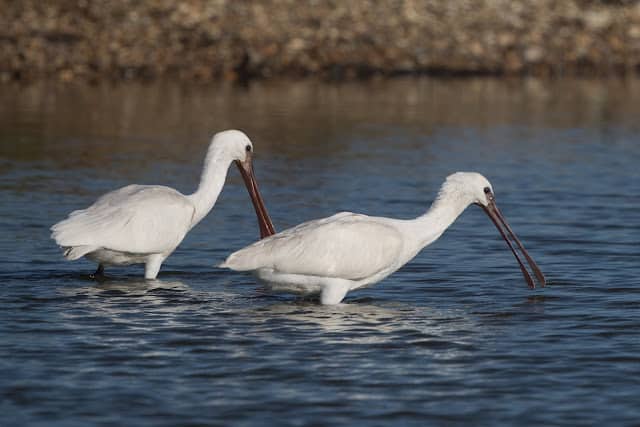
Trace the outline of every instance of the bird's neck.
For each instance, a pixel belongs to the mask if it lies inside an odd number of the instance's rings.
[[[207,154],[204,165],[199,185],[196,191],[188,197],[195,206],[195,212],[191,226],[194,226],[208,214],[213,207],[224,185],[227,173],[232,160],[218,152],[214,151]]]
[[[441,194],[433,203],[426,213],[413,220],[409,220],[410,226],[410,231],[415,242],[417,251],[418,251],[437,240],[446,230],[471,203],[454,195],[445,195]]]

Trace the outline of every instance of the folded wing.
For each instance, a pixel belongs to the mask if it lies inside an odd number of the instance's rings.
[[[63,248],[84,247],[92,247],[132,253],[160,253],[174,249],[181,241],[190,227],[195,208],[181,193],[168,187],[131,185],[106,194],[88,208],[72,212],[68,218],[51,227],[52,237]]]
[[[392,266],[402,250],[402,239],[400,233],[392,226],[377,218],[345,212],[323,219],[310,221],[257,242],[230,255],[221,266],[240,271],[254,270],[268,268],[281,273],[328,277],[336,277],[352,280],[357,280],[369,277]]]

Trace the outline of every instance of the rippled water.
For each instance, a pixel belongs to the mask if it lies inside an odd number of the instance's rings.
[[[248,88],[159,84],[144,86],[3,86],[0,90],[0,343],[0,419],[6,425],[317,425],[330,424],[459,425],[637,425],[640,419],[640,205],[639,81],[584,81],[490,80],[401,80],[342,85],[314,83],[257,84]],[[142,267],[111,268],[109,281],[95,284],[86,276],[95,268],[89,261],[65,262],[49,236],[48,227],[74,209],[85,207],[103,192],[134,182],[167,184],[189,193],[195,186],[210,133],[230,126],[245,129],[255,142],[258,179],[278,229],[343,210],[408,218],[424,212],[445,176],[456,170],[477,170],[491,179],[501,209],[551,282],[545,289],[528,290],[506,246],[482,211],[472,206],[441,238],[400,271],[374,287],[350,293],[342,306],[324,307],[291,296],[268,294],[252,277],[212,267],[232,251],[255,240],[258,232],[250,203],[235,169],[213,212],[187,238],[165,264],[157,281],[141,281]]]

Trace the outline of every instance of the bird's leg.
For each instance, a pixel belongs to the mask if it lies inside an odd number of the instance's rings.
[[[166,257],[160,254],[156,254],[149,256],[145,265],[145,279],[154,279],[156,278],[162,264],[162,263]]]
[[[97,269],[94,273],[89,276],[92,279],[101,279],[105,277],[104,274],[104,266],[101,264],[99,264]]]
[[[322,289],[320,295],[320,301],[322,305],[334,305],[338,304],[343,300],[350,288],[351,283],[347,280],[341,279],[332,279],[330,282],[325,284]]]

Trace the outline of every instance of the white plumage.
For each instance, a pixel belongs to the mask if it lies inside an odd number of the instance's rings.
[[[131,185],[108,193],[101,197],[89,208],[72,212],[67,219],[60,222],[52,227],[52,236],[60,246],[68,248],[68,259],[77,259],[92,251],[103,248],[113,251],[135,254],[147,254],[171,252],[181,241],[190,227],[195,213],[195,205],[186,197],[172,188],[160,186]]]
[[[412,220],[402,220],[343,212],[330,217],[307,222],[259,241],[230,255],[221,266],[239,271],[252,271],[274,290],[308,294],[319,293],[322,304],[336,304],[342,301],[348,291],[378,282],[407,263],[423,248],[437,239],[470,204],[476,203],[483,207],[491,217],[497,211],[490,183],[479,173],[459,172],[448,177],[431,207],[424,215]],[[539,279],[543,275],[538,276],[538,268],[531,265]],[[508,227],[500,214],[501,222]],[[522,263],[514,251],[522,269]],[[520,248],[524,249],[517,239]]]
[[[251,163],[252,155],[252,144],[246,135],[239,131],[231,130],[215,134],[208,150],[199,187],[192,195],[184,195],[176,190],[165,186],[130,185],[103,195],[90,207],[72,212],[68,218],[51,227],[53,240],[63,248],[65,257],[71,261],[84,256],[99,263],[97,274],[102,274],[104,265],[120,265],[145,263],[145,278],[152,279],[156,277],[162,263],[182,241],[188,231],[200,221],[211,210],[224,184],[228,168],[232,162],[236,161],[243,175],[256,209],[262,230],[264,225],[263,206],[253,175]],[[272,227],[267,215],[268,226]]]
[[[245,271],[266,268],[290,274],[348,279],[355,281],[367,278],[388,268],[390,261],[400,256],[403,248],[402,236],[397,227],[385,218],[379,218],[347,212],[342,212],[327,218],[310,221],[284,231],[236,252],[229,256],[224,265],[235,270]]]

